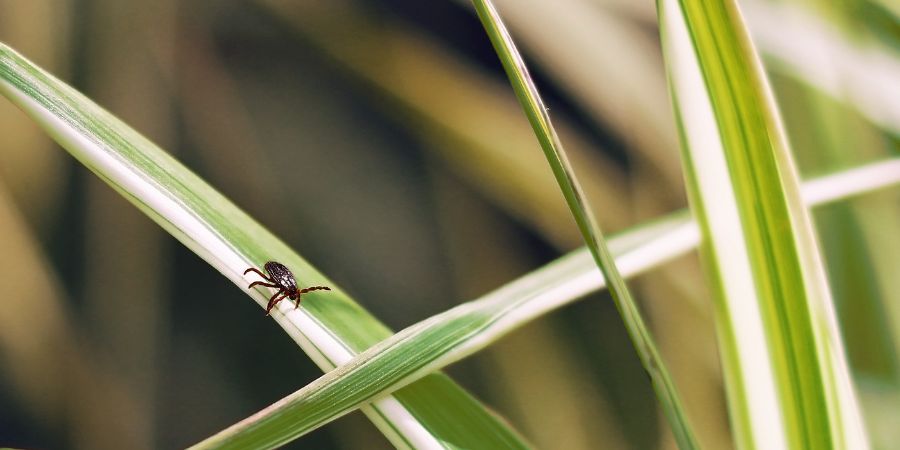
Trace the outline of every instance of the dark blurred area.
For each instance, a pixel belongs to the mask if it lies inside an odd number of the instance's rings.
[[[0,39],[91,98],[168,151],[279,236],[391,328],[400,329],[491,290],[580,245],[580,239],[533,136],[478,21],[464,2],[238,1],[0,0]],[[0,287],[6,295],[0,313],[0,445],[27,448],[151,449],[187,447],[315,380],[322,373],[255,303],[57,146],[8,103],[0,102],[0,222],[5,266],[0,269]],[[531,0],[519,9],[513,1],[498,2],[522,46],[605,231],[614,231],[686,206],[652,3],[574,1],[568,16],[554,16]],[[670,448],[674,445],[612,302],[605,295],[596,295],[531,324],[475,356],[447,369],[451,376],[507,419],[540,448]],[[730,443],[708,295],[693,255],[637,280],[635,284],[708,448],[727,448]],[[358,411],[294,442],[288,448],[389,448],[389,443]],[[605,54],[581,58],[579,45],[615,42]],[[557,46],[551,36],[568,43],[570,54]]]

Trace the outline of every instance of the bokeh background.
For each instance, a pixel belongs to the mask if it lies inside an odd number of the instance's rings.
[[[277,234],[392,328],[399,329],[491,290],[579,246],[580,239],[537,144],[476,17],[465,2],[256,0],[245,1],[0,0],[0,39],[89,96],[167,150]],[[237,288],[169,236],[63,151],[10,104],[0,104],[0,444],[29,448],[141,449],[185,447],[247,416],[315,379],[321,373],[286,334]],[[666,87],[653,2],[621,0],[496,0],[525,54],[605,231],[613,232],[685,207],[676,133]],[[532,323],[484,351],[447,369],[449,373],[542,448],[670,448],[674,445],[612,302],[600,293]],[[888,440],[899,411],[897,345],[900,340],[900,277],[896,277],[900,204],[896,190],[819,210],[817,218],[848,347],[871,430]],[[767,2],[746,2],[750,22],[770,43],[760,41],[803,174],[815,175],[898,154],[897,130],[871,116],[852,96],[826,95],[778,53],[779,39],[794,39],[788,30],[809,31]],[[636,279],[633,283],[707,448],[729,448],[730,442],[709,297],[695,254]],[[887,1],[790,2],[837,31],[847,45],[874,45],[898,59],[899,16]],[[389,448],[389,444],[363,416],[356,412],[291,444],[289,448]],[[838,73],[838,86],[859,83]]]

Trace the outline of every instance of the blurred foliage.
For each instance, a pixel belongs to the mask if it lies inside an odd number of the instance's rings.
[[[564,203],[478,20],[465,3],[264,0],[123,2],[114,0],[0,0],[0,39],[87,94],[176,156],[330,275],[387,324],[398,329],[485,292],[544,263],[580,242]],[[312,380],[320,371],[246,297],[69,158],[7,102],[0,102],[0,225],[3,256],[0,285],[6,297],[0,309],[0,443],[33,448],[169,448],[186,446],[256,411]],[[566,7],[547,10],[540,2],[497,2],[524,50],[602,225],[613,231],[685,206],[652,2],[565,0]],[[576,304],[526,327],[489,349],[450,368],[449,372],[543,448],[672,448],[673,442],[612,303],[605,295]],[[816,216],[851,358],[876,442],[888,442],[899,413],[884,400],[899,397],[900,283],[895,275],[900,209],[896,190],[824,209]],[[693,256],[641,277],[635,285],[702,439],[708,448],[727,448],[730,444],[708,295]],[[875,127],[855,109],[776,71],[774,85],[802,171],[812,176],[898,153],[898,136]],[[799,2],[837,25],[852,42],[876,41],[896,52],[900,27],[887,2],[808,2]],[[388,443],[361,414],[356,413],[292,444],[292,448],[388,448]]]

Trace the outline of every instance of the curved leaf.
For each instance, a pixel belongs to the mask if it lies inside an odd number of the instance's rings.
[[[195,449],[222,448],[240,448],[254,441],[254,434],[281,435],[281,443],[295,439],[371,401],[415,381],[426,374],[458,361],[490,345],[517,328],[549,312],[605,287],[605,281],[587,248],[581,248],[476,300],[458,306],[405,329],[269,407],[196,445]],[[615,236],[610,241],[610,248],[625,276],[635,276],[691,251],[699,244],[700,232],[695,222],[684,211]],[[894,184],[900,184],[900,159],[865,166],[808,182],[804,187],[804,197],[809,205],[823,204]]]
[[[151,142],[82,95],[37,67],[7,46],[0,44],[0,91],[34,120],[50,135],[87,167],[263,306],[271,294],[267,288],[245,289],[254,278],[242,275],[245,268],[261,266],[266,260],[277,260],[290,267],[302,286],[321,284],[336,287],[332,292],[311,294],[300,310],[283,301],[273,313],[273,318],[325,372],[347,362],[358,353],[391,335],[391,331],[369,314],[301,257],[220,194]],[[433,374],[415,385],[364,408],[366,414],[396,446],[424,448],[487,446],[502,448],[520,448],[528,446],[516,432],[443,374]],[[271,438],[257,435],[253,446],[271,445]]]
[[[635,302],[632,297],[607,247],[602,233],[590,209],[561,143],[551,122],[548,111],[508,31],[490,0],[472,0],[475,8],[538,139],[565,199],[586,244],[609,285],[611,294],[641,361],[648,375],[677,441],[682,448],[697,448],[697,443],[675,386]]]
[[[739,448],[867,448],[868,444],[853,391],[823,267],[808,213],[801,203],[798,179],[765,78],[735,2],[699,2],[664,0],[658,2],[661,31],[673,98],[683,138],[682,152],[691,200],[704,236],[704,253],[717,290],[717,321],[731,416]]]

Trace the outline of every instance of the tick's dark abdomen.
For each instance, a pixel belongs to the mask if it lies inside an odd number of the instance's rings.
[[[267,273],[268,273],[275,283],[289,291],[292,291],[297,289],[296,281],[293,275],[287,267],[275,261],[270,261],[265,263],[264,267]]]
[[[244,275],[253,272],[261,277],[266,281],[253,281],[248,287],[248,289],[258,286],[262,286],[279,289],[272,295],[266,307],[266,315],[268,316],[271,311],[278,303],[286,298],[296,301],[295,305],[295,309],[299,307],[302,295],[309,292],[323,290],[328,291],[332,290],[326,286],[311,286],[304,289],[298,289],[296,281],[291,271],[285,266],[280,263],[273,261],[265,262],[264,268],[266,275],[256,268],[251,267],[244,271]]]

